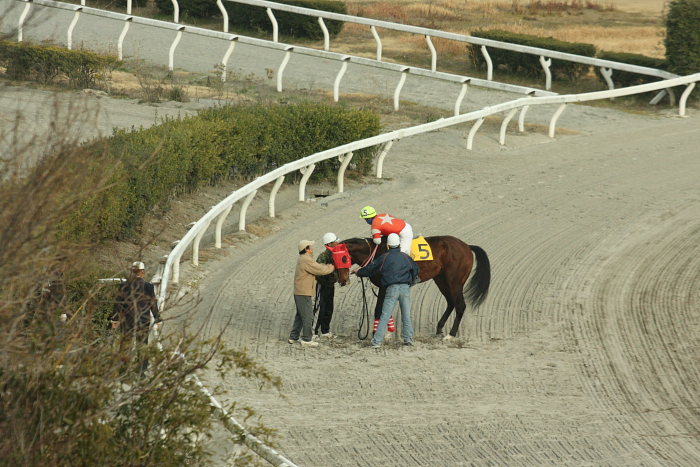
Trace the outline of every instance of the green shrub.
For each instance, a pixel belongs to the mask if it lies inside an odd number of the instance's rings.
[[[222,17],[221,13],[217,5],[216,0],[178,0],[180,16],[189,16],[195,18],[201,18]],[[174,8],[171,0],[156,0],[156,5],[159,11],[172,16]],[[223,3],[225,8],[230,12],[230,2],[224,2]]]
[[[471,36],[533,47],[591,57],[595,57],[596,49],[592,44],[564,42],[550,37],[546,38],[531,35],[519,34],[501,30],[473,31]],[[538,76],[544,73],[539,60],[539,56],[502,49],[488,47],[488,51],[495,68],[497,67],[511,74],[524,74],[528,76]],[[552,59],[552,64],[550,68],[553,78],[558,79],[575,80],[587,74],[589,70],[589,65],[560,60]],[[477,68],[482,69],[486,68],[486,62],[482,54],[480,45],[472,44],[470,48],[470,56],[473,63]]]
[[[145,215],[155,209],[166,209],[169,201],[175,196],[221,180],[235,178],[250,180],[277,167],[320,151],[378,134],[380,129],[379,117],[373,112],[362,110],[349,110],[339,106],[305,103],[300,105],[251,106],[229,106],[207,109],[195,116],[169,120],[148,129],[116,131],[111,139],[92,144],[95,151],[103,151],[106,144],[114,166],[110,187],[85,201],[64,227],[66,234],[75,239],[100,239],[125,238],[136,231]],[[318,164],[312,176],[316,180],[335,179],[340,162],[335,158]],[[353,165],[362,174],[370,172],[375,148],[354,152]]]
[[[279,29],[280,34],[296,37],[302,37],[312,39],[323,39],[323,33],[318,23],[318,17],[273,10]],[[228,7],[230,23],[234,26],[255,30],[272,32],[272,25],[265,8],[236,3],[230,3]],[[279,3],[334,13],[347,14],[347,9],[345,3],[336,1],[322,0],[284,0]],[[342,30],[343,22],[323,19],[331,38],[335,36]]]
[[[598,58],[606,60],[658,69],[665,70],[667,65],[665,60],[646,56],[638,54],[602,51],[598,54]],[[643,84],[658,81],[660,78],[652,76],[629,72],[618,70],[613,70],[612,80],[617,88]],[[597,76],[603,82],[605,82],[598,68]]]
[[[686,75],[700,72],[700,0],[671,0],[668,5],[668,12],[666,18],[666,32],[665,45],[669,71],[681,75]]]
[[[61,47],[49,45],[39,45],[23,42],[0,41],[0,66],[5,66],[7,75],[10,79],[21,80],[34,80],[45,84],[50,83],[61,77],[68,80],[70,86],[77,88],[90,88],[95,86],[97,81],[117,66],[119,62],[116,57],[108,55],[102,55],[83,50],[69,50]]]

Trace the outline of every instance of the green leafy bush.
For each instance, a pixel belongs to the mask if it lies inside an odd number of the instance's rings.
[[[56,46],[39,45],[23,42],[0,41],[0,66],[6,67],[6,74],[10,79],[23,80],[34,80],[45,84],[53,82],[58,78],[67,79],[71,87],[80,88],[90,88],[95,86],[97,81],[101,79],[118,65],[119,61],[114,56],[98,54],[83,50],[70,50]]]
[[[116,131],[112,138],[93,144],[95,151],[103,151],[106,146],[114,163],[114,172],[109,187],[84,202],[65,226],[65,232],[73,238],[109,239],[126,237],[135,232],[144,216],[154,209],[164,209],[173,197],[202,185],[233,178],[250,180],[277,167],[320,151],[378,134],[380,129],[379,117],[373,112],[319,104],[305,103],[300,105],[251,106],[228,106],[204,110],[196,116],[169,120],[148,129]],[[340,162],[336,159],[318,163],[313,174],[314,180],[335,179]],[[370,171],[375,148],[355,152],[353,163],[356,170],[364,174]]]
[[[194,18],[202,18],[221,17],[221,13],[215,0],[178,0],[180,16],[190,16]],[[156,5],[159,11],[172,16],[174,8],[171,0],[156,0]],[[223,2],[225,8],[230,12],[230,2]]]
[[[666,60],[646,56],[638,54],[602,51],[598,54],[598,58],[606,60],[658,69],[665,70],[667,66]],[[613,70],[612,78],[616,87],[624,87],[648,83],[660,80],[660,78],[652,76],[617,70]],[[597,75],[601,81],[606,82],[599,71]]]
[[[565,42],[550,37],[546,38],[531,35],[519,34],[501,30],[484,30],[472,32],[472,36],[504,42],[591,57],[595,57],[596,51],[595,45],[590,44]],[[539,56],[502,49],[488,47],[488,51],[494,66],[512,74],[524,74],[530,76],[537,76],[543,74],[543,70],[539,60]],[[575,80],[587,74],[589,70],[589,65],[582,64],[560,60],[552,59],[551,72],[555,79]],[[481,52],[481,46],[472,43],[470,47],[470,55],[472,62],[477,68],[482,69],[486,68],[486,62]]]
[[[671,0],[668,5],[668,12],[666,18],[666,32],[665,45],[669,71],[681,75],[686,75],[700,72],[700,0]]]
[[[318,17],[273,10],[281,34],[296,37],[303,37],[311,39],[323,39],[323,33],[318,23]],[[272,32],[272,25],[265,8],[236,3],[232,3],[229,7],[231,25],[248,29]],[[334,13],[347,14],[347,9],[345,3],[336,1],[322,0],[284,0],[279,3]],[[342,30],[343,22],[323,19],[331,38],[335,36]]]

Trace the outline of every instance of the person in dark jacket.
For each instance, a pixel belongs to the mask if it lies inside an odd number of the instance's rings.
[[[371,277],[378,273],[381,273],[382,286],[386,288],[386,292],[379,324],[371,342],[373,348],[381,348],[388,326],[389,321],[398,300],[401,309],[402,325],[402,336],[404,345],[413,345],[413,331],[410,313],[411,309],[410,286],[415,283],[420,271],[419,267],[410,256],[400,251],[400,237],[392,232],[387,239],[389,250],[386,254],[382,255],[365,267],[354,271],[359,277]]]
[[[155,290],[152,283],[145,281],[145,264],[137,261],[132,264],[131,276],[120,288],[115,301],[112,319],[112,329],[118,329],[125,335],[131,334],[136,341],[147,345],[152,314],[155,324],[161,322]]]
[[[321,276],[317,276],[317,294],[319,305],[319,312],[317,321],[315,327],[315,333],[318,334],[319,328],[321,337],[330,338],[335,337],[330,330],[330,326],[334,310],[334,298],[335,284],[337,281],[337,271],[329,274]],[[332,251],[324,247],[324,251],[317,257],[316,261],[321,264],[334,264]],[[323,237],[323,242],[326,247],[332,248],[338,245],[338,238],[334,233],[328,232]]]

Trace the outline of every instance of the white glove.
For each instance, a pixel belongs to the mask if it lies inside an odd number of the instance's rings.
[[[381,243],[381,239],[380,237],[378,238],[373,238],[373,241],[376,245],[380,245]]]

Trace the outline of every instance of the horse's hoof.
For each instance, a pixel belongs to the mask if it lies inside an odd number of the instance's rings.
[[[443,339],[444,341],[448,341],[454,339],[455,337],[451,335],[447,334],[449,335],[444,336]]]

